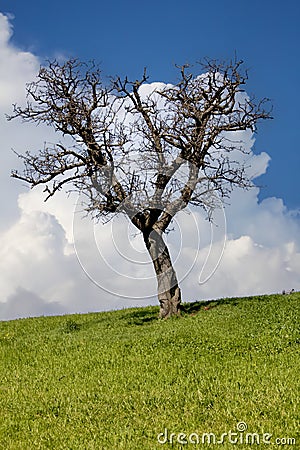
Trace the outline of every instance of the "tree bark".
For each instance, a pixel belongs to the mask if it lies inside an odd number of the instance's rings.
[[[152,229],[151,232],[144,232],[143,235],[145,244],[153,263],[157,279],[158,298],[160,305],[160,309],[159,318],[166,318],[177,315],[180,315],[181,293],[178,283],[176,273],[174,269],[168,249],[162,237],[162,232]]]

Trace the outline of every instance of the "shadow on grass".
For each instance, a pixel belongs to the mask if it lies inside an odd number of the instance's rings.
[[[143,307],[139,308],[132,308],[101,313],[93,313],[97,315],[90,320],[84,321],[81,325],[82,329],[86,330],[90,328],[96,327],[100,324],[105,327],[106,325],[110,328],[113,327],[117,327],[131,325],[143,325],[148,324],[154,322],[158,319],[158,307]]]
[[[206,300],[187,303],[182,303],[182,312],[187,315],[193,315],[204,309],[205,310],[211,309],[222,305],[226,305],[237,306],[244,302],[255,300],[262,302],[267,301],[271,299],[272,301],[276,297],[280,298],[282,294],[268,294],[264,295],[257,295],[245,297],[227,298],[212,300]],[[290,294],[291,296],[295,294]]]
[[[110,328],[113,326],[118,327],[123,325],[136,326],[141,326],[154,323],[159,320],[159,306],[147,306],[149,307],[132,308],[114,311],[99,313],[93,313],[93,318],[79,324],[80,328],[81,329],[85,330],[101,324]],[[202,311],[209,310],[224,305],[237,306],[244,302],[250,301],[255,299],[261,301],[265,301],[269,298],[274,298],[274,295],[282,296],[279,294],[272,295],[267,295],[253,296],[238,298],[228,298],[190,302],[183,303],[181,307],[182,314],[181,315],[182,318],[195,315]],[[67,331],[75,331],[76,326],[75,325],[67,323]]]
[[[220,299],[216,300],[206,300],[187,303],[183,303],[181,309],[183,314],[188,315],[193,315],[201,311],[202,310],[208,310],[217,307],[221,305],[229,304],[233,306],[237,306],[239,302],[238,299]]]
[[[139,310],[135,310],[131,312],[130,313],[130,309],[124,318],[128,324],[133,325],[142,325],[152,323],[158,320],[158,307],[154,307],[152,308],[142,308]]]

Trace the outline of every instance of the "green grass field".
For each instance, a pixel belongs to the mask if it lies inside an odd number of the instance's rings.
[[[271,448],[300,448],[299,424],[300,362],[299,354],[300,342],[299,324],[300,310],[300,293],[289,295],[275,295],[187,304],[181,318],[162,321],[157,320],[158,308],[154,307],[130,309],[120,311],[67,316],[32,318],[0,323],[0,448],[5,450],[68,449],[146,450],[170,448],[220,448],[224,449]]]

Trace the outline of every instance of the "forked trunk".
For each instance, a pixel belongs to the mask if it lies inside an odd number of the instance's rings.
[[[159,318],[165,318],[180,314],[181,292],[178,283],[176,273],[173,267],[169,252],[160,232],[153,230],[149,233],[144,233],[143,235],[146,246],[152,260],[157,278],[158,288],[158,298],[160,305],[160,311]]]

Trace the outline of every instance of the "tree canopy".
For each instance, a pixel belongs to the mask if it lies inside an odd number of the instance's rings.
[[[86,195],[86,210],[95,217],[107,219],[118,213],[126,214],[143,235],[146,246],[152,259],[158,282],[158,296],[161,308],[161,317],[177,314],[180,308],[181,294],[168,250],[165,245],[163,235],[176,213],[184,209],[188,204],[213,209],[215,194],[222,198],[229,196],[234,186],[246,188],[252,185],[240,155],[247,152],[241,131],[256,132],[258,121],[271,117],[266,99],[256,101],[245,93],[244,89],[248,76],[240,61],[226,63],[210,60],[198,64],[193,68],[187,65],[178,66],[178,81],[174,84],[153,83],[149,85],[146,69],[140,79],[132,81],[118,77],[112,78],[105,84],[99,67],[93,62],[88,64],[73,59],[61,64],[55,61],[40,69],[36,80],[27,86],[27,103],[24,108],[14,104],[14,112],[8,119],[21,118],[27,122],[50,125],[58,132],[58,142],[52,145],[46,145],[38,152],[26,152],[18,156],[24,161],[24,171],[13,171],[12,176],[27,182],[33,187],[41,184],[45,186],[46,199],[62,189],[76,190]],[[194,75],[195,67],[200,74]]]

